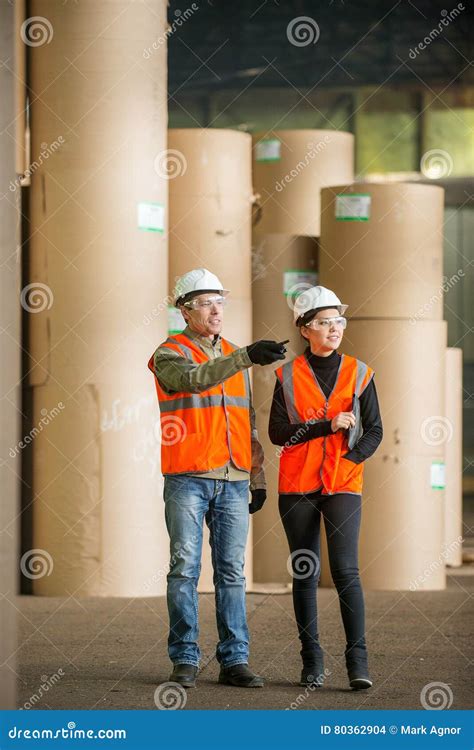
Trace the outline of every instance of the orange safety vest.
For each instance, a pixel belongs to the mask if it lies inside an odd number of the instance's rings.
[[[155,376],[155,384],[159,403],[161,427],[161,467],[163,475],[196,472],[206,472],[226,465],[231,458],[237,468],[250,472],[252,462],[251,455],[250,390],[249,374],[246,370],[237,373],[219,384],[198,393],[186,392],[167,393],[162,387],[154,371],[153,354],[147,365]],[[209,358],[196,342],[183,334],[175,334],[159,346],[168,348],[196,363],[207,362]],[[221,338],[222,354],[227,356],[238,347]]]
[[[357,464],[345,458],[343,454],[348,452],[347,430],[339,430],[322,438],[316,438],[300,444],[284,446],[281,453],[279,471],[279,493],[284,494],[304,494],[322,489],[324,495],[340,493],[362,494],[364,462]],[[304,354],[276,369],[276,374],[282,386],[290,423],[296,424],[314,420],[320,421],[330,419],[342,411],[351,411],[353,394],[361,395],[374,375],[374,371],[364,363],[351,356],[342,354],[334,387],[327,400],[305,355]]]

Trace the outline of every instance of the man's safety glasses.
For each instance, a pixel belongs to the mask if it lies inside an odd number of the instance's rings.
[[[225,306],[227,301],[225,297],[220,295],[216,295],[215,297],[209,298],[205,300],[199,300],[199,298],[192,299],[188,302],[184,303],[184,306],[191,309],[210,309],[214,305],[221,307]]]

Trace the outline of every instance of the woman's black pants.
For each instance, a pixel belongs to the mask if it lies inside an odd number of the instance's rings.
[[[313,665],[321,651],[319,643],[317,605],[317,588],[320,570],[320,519],[323,514],[328,544],[328,551],[331,574],[338,593],[341,613],[346,639],[346,654],[362,657],[366,654],[364,601],[358,566],[358,543],[361,515],[361,495],[341,493],[327,496],[318,491],[305,495],[279,495],[279,511],[288,541],[291,554],[293,581],[293,599],[295,615],[301,644],[301,654],[304,664]]]

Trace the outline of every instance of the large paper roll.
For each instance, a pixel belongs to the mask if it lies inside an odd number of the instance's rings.
[[[260,196],[261,218],[254,230],[259,234],[279,233],[305,236],[320,236],[320,190],[327,186],[353,181],[354,175],[354,135],[334,130],[313,130],[303,129],[259,132],[253,135],[253,177],[255,193]]]
[[[49,595],[151,596],[165,593],[169,541],[165,530],[159,457],[158,407],[152,378],[147,367],[148,358],[167,333],[167,181],[157,167],[157,160],[166,150],[167,104],[166,77],[166,44],[155,45],[157,39],[166,39],[166,4],[160,0],[131,7],[127,2],[70,4],[33,0],[29,7],[30,16],[41,17],[44,43],[31,45],[31,87],[42,95],[31,99],[32,155],[37,162],[31,186],[30,283],[22,301],[29,310],[30,385],[34,388],[34,425],[39,429],[33,443],[34,483],[34,544],[52,559],[50,573],[34,580],[34,593]]]
[[[446,564],[453,567],[462,565],[462,535],[463,531],[462,508],[462,407],[463,400],[462,371],[462,350],[458,348],[447,348],[445,362],[446,366],[445,413],[445,421],[442,432],[445,437],[446,453],[446,507],[445,526]]]
[[[363,584],[367,589],[408,590],[437,590],[445,588],[444,527],[444,457],[445,453],[444,412],[446,323],[442,321],[418,321],[414,327],[407,321],[349,321],[340,351],[359,358],[373,368],[384,430],[383,440],[376,452],[365,464],[360,549],[360,571]],[[331,583],[327,562],[323,554],[321,584]]]
[[[277,234],[270,234],[255,238],[253,250],[253,339],[291,340],[287,346],[288,360],[301,353],[304,348],[304,343],[294,323],[292,302],[296,294],[317,283],[317,242],[316,238]],[[254,399],[259,437],[265,452],[265,467],[268,499],[262,510],[254,516],[254,579],[259,582],[286,582],[290,580],[287,563],[289,553],[287,541],[278,511],[278,482],[279,448],[270,442],[268,435],[268,423],[275,382],[274,371],[282,362],[274,366],[254,367]]]
[[[437,186],[409,183],[374,184],[370,183],[353,183],[327,188],[322,191],[321,216],[320,283],[334,290],[342,301],[349,304],[348,315],[353,318],[396,318],[416,320],[441,320],[443,316],[443,228],[444,190]]]
[[[213,129],[170,129],[168,135],[168,162],[170,195],[169,286],[171,293],[178,277],[195,268],[204,267],[216,274],[230,293],[224,313],[223,336],[238,346],[249,345],[252,335],[251,263],[251,210],[253,201],[251,179],[251,136],[237,131]],[[203,543],[202,567],[198,590],[202,592],[213,590],[213,575],[208,531],[206,526]],[[246,553],[245,572],[248,587],[252,582],[252,529],[250,524]]]

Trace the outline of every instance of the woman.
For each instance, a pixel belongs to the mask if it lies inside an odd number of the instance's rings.
[[[361,514],[361,498],[364,461],[374,453],[382,438],[382,426],[372,369],[360,361],[338,352],[347,322],[343,315],[347,308],[332,291],[319,285],[304,292],[295,302],[295,323],[308,344],[304,354],[278,368],[269,424],[269,437],[274,444],[282,446],[279,474],[279,510],[290,548],[293,577],[293,603],[300,641],[303,665],[300,684],[321,686],[324,678],[323,651],[319,642],[316,599],[320,554],[320,516],[324,515],[331,574],[339,595],[340,608],[346,639],[345,657],[350,686],[355,689],[371,688],[372,682],[369,675],[365,628],[364,598],[358,570],[358,542]]]

